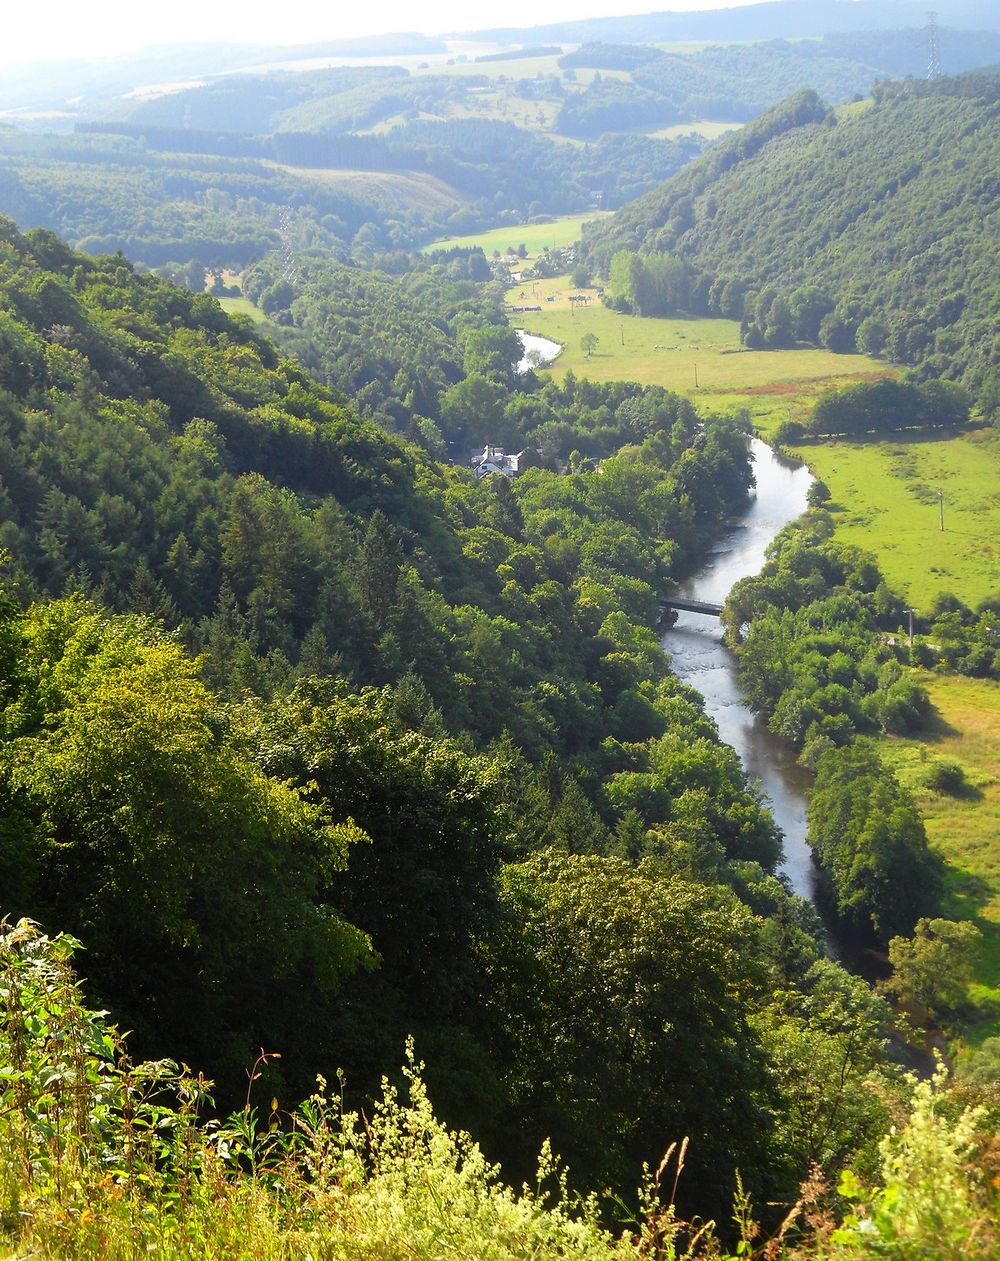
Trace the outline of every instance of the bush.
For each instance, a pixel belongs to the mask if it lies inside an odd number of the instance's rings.
[[[807,502],[810,507],[819,507],[829,502],[831,498],[831,493],[826,483],[817,478],[810,486],[807,493]]]
[[[966,786],[965,772],[962,766],[956,761],[944,759],[934,759],[925,771],[923,778],[924,785],[936,792],[953,795],[959,794]]]
[[[797,421],[788,420],[781,423],[774,432],[773,443],[776,447],[791,445],[801,441],[805,435],[805,427]]]

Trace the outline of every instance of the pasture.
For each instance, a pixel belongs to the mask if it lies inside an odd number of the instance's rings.
[[[551,370],[558,380],[568,371],[599,381],[628,379],[663,386],[700,399],[709,407],[749,405],[757,390],[766,398],[771,390],[780,398],[784,414],[804,394],[813,393],[838,379],[856,379],[885,374],[886,365],[862,355],[839,355],[817,348],[749,352],[741,347],[738,322],[722,319],[646,318],[621,315],[603,306],[592,290],[574,290],[565,277],[516,285],[507,293],[510,306],[539,304],[542,310],[513,317],[527,330],[563,343],[565,348]],[[588,331],[598,337],[597,347],[589,357],[579,344]],[[592,299],[587,305],[570,303],[570,294],[587,293]]]
[[[919,609],[926,609],[940,591],[952,592],[971,606],[1000,590],[1000,434],[985,428],[956,436],[931,436],[921,433],[895,435],[892,440],[824,443],[794,448],[830,488],[837,539],[869,550],[876,556],[889,585]],[[940,529],[938,491],[943,492],[945,529]]]
[[[480,246],[489,257],[495,249],[505,253],[512,246],[515,250],[524,243],[530,259],[536,257],[545,248],[554,249],[572,244],[580,238],[583,224],[605,217],[612,212],[592,211],[583,214],[555,217],[545,222],[512,225],[459,236],[438,239],[422,248],[423,253],[454,247],[469,248]]]
[[[890,739],[880,744],[884,757],[915,796],[933,846],[945,858],[947,895],[941,912],[946,917],[974,920],[984,936],[971,998],[977,1008],[971,1041],[1000,1033],[1000,844],[1000,746],[996,738],[1000,699],[1000,682],[916,671],[915,677],[929,692],[936,716],[930,730],[919,739]],[[957,762],[964,772],[966,787],[955,794],[936,792],[925,785],[930,769],[941,760]]]
[[[259,307],[248,298],[242,297],[221,297],[217,299],[225,311],[231,315],[242,315],[247,316],[256,324],[266,323],[267,317]]]

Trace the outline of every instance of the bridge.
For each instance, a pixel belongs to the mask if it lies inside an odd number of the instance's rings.
[[[682,611],[691,612],[708,616],[720,617],[722,612],[722,605],[713,603],[673,597],[669,598],[662,598],[658,601],[661,611]]]

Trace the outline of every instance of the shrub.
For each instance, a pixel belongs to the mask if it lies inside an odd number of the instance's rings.
[[[934,759],[926,769],[923,778],[924,785],[936,792],[952,795],[956,795],[961,792],[966,785],[965,773],[960,763],[949,759]]]

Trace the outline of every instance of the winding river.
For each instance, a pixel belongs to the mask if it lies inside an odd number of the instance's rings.
[[[724,644],[717,619],[681,611],[675,624],[662,635],[662,645],[670,655],[675,672],[703,696],[707,713],[717,722],[722,739],[736,749],[749,775],[760,782],[785,838],[783,868],[797,893],[812,897],[812,863],[806,840],[806,789],[809,776],[797,765],[793,748],[771,734],[747,706],[740,693],[735,656]],[[759,571],[764,562],[766,549],[778,531],[805,511],[807,491],[812,479],[807,467],[784,460],[756,438],[752,443],[757,489],[745,514],[718,540],[705,564],[695,575],[681,583],[677,594],[708,602],[722,603],[734,582]]]
[[[662,635],[662,645],[670,655],[675,672],[703,696],[707,713],[716,721],[722,739],[736,749],[749,776],[760,783],[784,837],[783,869],[797,894],[813,897],[813,867],[806,839],[806,823],[808,774],[797,764],[793,747],[771,734],[746,704],[740,692],[735,654],[722,643],[722,631],[716,619],[681,611],[675,624]],[[680,584],[677,594],[712,603],[722,603],[736,580],[760,571],[767,548],[777,533],[806,510],[806,496],[812,477],[805,465],[784,460],[762,441],[751,440],[757,488],[746,512],[717,542],[703,568]],[[551,362],[562,348],[559,343],[516,329],[525,351],[518,371],[527,371],[536,355],[540,362]]]

